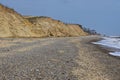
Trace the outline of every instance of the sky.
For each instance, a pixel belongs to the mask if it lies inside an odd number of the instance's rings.
[[[12,8],[23,15],[43,16],[48,16],[58,20],[60,20],[66,23],[69,23],[80,24],[84,27],[85,27],[96,30],[98,32],[102,34],[114,36],[120,36],[120,0],[1,0],[0,3],[1,3],[11,8]]]

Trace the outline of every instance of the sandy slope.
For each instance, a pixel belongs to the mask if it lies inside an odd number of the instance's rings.
[[[23,38],[25,39],[19,38],[1,38],[0,41],[1,42],[0,47],[0,80],[48,80],[120,80],[120,75],[119,77],[120,71],[120,59],[115,57],[113,57],[107,54],[107,51],[101,49],[94,45],[88,43],[89,41],[99,39],[99,37],[93,36],[89,36],[87,37],[81,37],[61,38],[46,38],[42,39],[38,38]]]
[[[51,18],[45,17],[27,17],[27,18],[18,13],[12,9],[5,6],[1,4],[0,5],[0,37],[52,37],[50,36],[55,37],[61,37],[65,36],[63,37],[74,36],[82,36],[80,35],[84,36],[89,34],[85,32],[84,32],[82,28],[80,27],[82,26],[76,25],[72,25],[74,24],[70,25],[69,23],[69,25],[62,22],[58,20],[55,20]]]
[[[27,20],[22,17],[22,15],[21,15],[12,9],[9,8],[4,6],[5,5],[0,4],[0,37],[30,37],[34,35],[31,30],[32,26],[32,24]]]
[[[89,34],[83,30],[81,25],[75,24],[65,24],[64,22],[50,18],[51,17],[41,17],[43,16],[39,17],[29,17],[25,16],[25,18],[29,20],[31,23],[35,25],[32,30],[33,32],[37,34],[41,34],[41,36],[49,37],[50,36],[57,37],[61,37],[76,36],[85,36]]]

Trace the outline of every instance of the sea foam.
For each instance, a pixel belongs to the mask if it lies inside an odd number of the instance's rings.
[[[120,51],[120,37],[103,37],[103,40],[101,40],[97,42],[93,42],[93,44],[103,45],[104,46],[114,48],[119,50]],[[120,56],[120,52],[117,51],[118,52],[114,51],[116,52],[111,52],[108,54],[115,56]]]

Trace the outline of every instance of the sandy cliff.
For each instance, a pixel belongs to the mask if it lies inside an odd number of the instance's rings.
[[[70,36],[83,36],[87,35],[87,33],[83,31],[80,25],[74,24],[66,24],[58,20],[55,20],[49,17],[27,17],[27,18],[31,23],[35,25],[33,28],[33,32],[38,33],[40,32],[42,34],[40,35],[47,36],[61,37]]]
[[[32,36],[33,33],[31,31],[32,25],[29,21],[25,19],[18,13],[12,9],[11,9],[0,4],[0,37],[28,37]]]
[[[81,36],[87,35],[87,33],[83,31],[80,25],[68,24],[66,24],[58,20],[55,20],[49,17],[36,17],[24,16],[24,17],[15,11],[14,10],[2,5],[1,3],[0,6],[0,37],[58,37],[75,36],[79,36],[83,35]]]

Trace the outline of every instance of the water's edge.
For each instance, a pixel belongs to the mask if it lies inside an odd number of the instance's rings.
[[[106,37],[103,37],[101,40],[94,42],[91,43],[93,44],[101,46],[101,47],[106,49],[110,51],[109,53],[110,55],[120,57],[120,38],[117,42],[117,38],[112,38],[108,37],[110,38]]]

